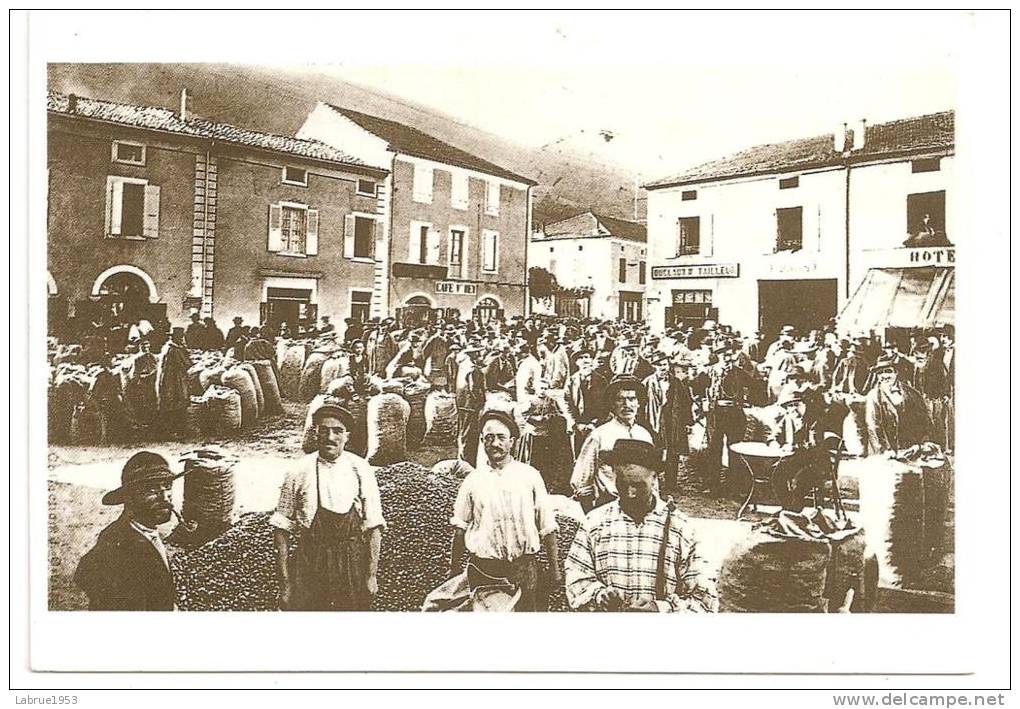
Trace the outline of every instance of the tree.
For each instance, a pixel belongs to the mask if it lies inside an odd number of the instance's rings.
[[[556,276],[546,269],[541,267],[530,267],[528,275],[528,287],[532,298],[539,300],[551,300],[561,289],[557,281]]]

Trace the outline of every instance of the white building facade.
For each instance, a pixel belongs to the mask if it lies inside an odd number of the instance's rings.
[[[541,267],[552,273],[561,287],[585,291],[581,297],[558,297],[554,310],[560,315],[640,323],[646,316],[645,294],[648,282],[646,228],[644,224],[604,216],[589,211],[545,226],[543,230],[533,234],[529,251],[529,267]]]
[[[712,318],[746,334],[759,330],[770,336],[787,323],[803,331],[821,328],[838,315],[872,269],[946,267],[956,255],[946,229],[952,218],[953,115],[949,112],[870,126],[859,125],[841,136],[822,136],[753,148],[646,186],[649,192],[649,258],[648,317],[653,327],[693,324]]]

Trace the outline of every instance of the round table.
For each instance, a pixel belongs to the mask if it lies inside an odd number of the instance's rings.
[[[744,512],[751,502],[758,485],[764,485],[771,489],[772,481],[772,476],[779,462],[793,455],[793,450],[762,442],[752,441],[744,441],[731,444],[729,448],[730,452],[736,455],[742,460],[750,475],[750,487],[747,497],[737,513],[737,520],[741,519]]]

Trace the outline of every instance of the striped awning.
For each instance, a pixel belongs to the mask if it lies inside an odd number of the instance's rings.
[[[861,284],[841,312],[837,320],[839,332],[854,335],[890,327],[907,328],[931,328],[955,324],[955,267],[920,267],[916,268],[873,268],[869,270]]]

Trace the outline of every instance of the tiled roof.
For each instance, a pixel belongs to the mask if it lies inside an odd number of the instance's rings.
[[[267,133],[197,118],[182,119],[172,110],[160,107],[140,106],[81,97],[76,97],[76,106],[73,114],[69,109],[69,96],[50,91],[47,96],[47,111],[104,121],[137,128],[169,132],[196,138],[215,140],[313,159],[362,167],[368,167],[364,162],[322,142]]]
[[[605,238],[605,235],[591,232],[600,224],[610,236],[642,243],[647,242],[647,228],[645,224],[602,215],[591,211],[579,213],[559,221],[545,225],[540,239],[554,240],[558,238]]]
[[[500,167],[479,157],[454,147],[419,130],[397,122],[329,104],[331,108],[347,118],[365,130],[387,142],[389,149],[395,152],[426,159],[479,172],[530,185],[537,185],[535,181]]]
[[[828,134],[820,136],[752,147],[729,156],[702,164],[677,175],[648,183],[645,187],[651,189],[744,176],[789,172],[843,164],[843,155],[833,150],[833,136]],[[866,126],[864,149],[850,154],[851,163],[933,150],[951,150],[954,146],[954,111],[943,112]],[[848,134],[848,142],[853,140],[853,130]]]

